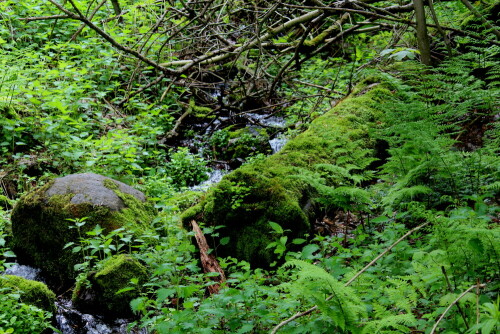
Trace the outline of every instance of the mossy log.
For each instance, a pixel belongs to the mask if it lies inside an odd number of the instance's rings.
[[[234,256],[257,266],[266,267],[275,260],[273,250],[265,248],[274,238],[269,222],[279,223],[284,230],[289,230],[288,240],[311,232],[311,223],[315,216],[317,188],[303,176],[319,178],[318,165],[326,164],[344,167],[355,164],[361,169],[368,168],[376,159],[376,140],[370,135],[372,130],[380,126],[381,112],[376,106],[391,97],[390,83],[380,83],[379,79],[372,78],[365,80],[346,98],[329,111],[312,122],[309,129],[288,142],[280,152],[263,160],[242,166],[224,177],[219,184],[209,190],[199,204],[185,211],[182,217],[185,227],[193,219],[209,226],[226,226],[220,230],[221,237],[230,237],[228,245],[217,245],[217,255],[222,256]],[[334,187],[338,184],[326,184],[326,186]]]

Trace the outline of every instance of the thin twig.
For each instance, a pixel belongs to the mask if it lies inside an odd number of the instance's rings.
[[[107,0],[102,0],[94,9],[90,15],[88,19],[91,20],[92,20],[95,15],[100,8],[105,4]],[[82,32],[86,25],[87,24],[83,23],[82,24],[79,28],[73,35],[70,40],[71,41],[75,41],[79,34]]]
[[[439,324],[446,315],[449,310],[462,298],[468,293],[472,290],[476,288],[482,288],[486,286],[486,284],[478,284],[470,287],[466,290],[449,305],[445,310],[438,320],[434,325],[430,333],[430,334],[434,334]]]
[[[442,272],[445,277],[446,282],[450,293],[453,293],[453,290],[444,266],[441,266],[441,268]],[[462,317],[465,325],[468,331],[469,327],[468,322],[464,312],[459,304],[457,304],[457,306],[458,310]]]
[[[61,11],[70,16],[70,18],[84,22],[86,25],[97,33],[103,38],[116,48],[139,59],[145,63],[155,68],[164,73],[175,74],[182,73],[182,71],[173,70],[165,67],[159,64],[152,60],[135,50],[129,48],[119,43],[113,38],[103,30],[90,21],[84,16],[80,13],[76,14],[73,12],[67,9],[60,4],[54,0],[48,0]],[[73,7],[77,10],[76,6]]]
[[[495,28],[489,21],[485,19],[473,5],[467,0],[460,0],[471,12],[487,26],[496,37],[500,40],[500,31]]]

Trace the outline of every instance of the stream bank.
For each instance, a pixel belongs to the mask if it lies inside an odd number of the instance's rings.
[[[70,298],[63,295],[57,297],[56,303],[56,313],[54,316],[55,326],[63,334],[147,334],[147,330],[128,329],[129,324],[131,323],[131,319],[117,319],[111,320],[95,315],[82,313],[75,308]],[[1,274],[23,277],[27,279],[46,283],[41,270],[30,266],[22,265],[16,263]]]

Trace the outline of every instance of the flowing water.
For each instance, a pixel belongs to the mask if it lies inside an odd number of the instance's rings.
[[[272,139],[269,141],[272,151],[273,154],[279,152],[288,141],[289,140],[285,138],[281,138],[277,137],[277,138]]]
[[[71,300],[63,297],[58,297],[56,304],[57,311],[55,317],[56,323],[56,327],[60,330],[62,334],[147,334],[147,330],[127,330],[129,322],[125,319],[118,319],[111,321],[106,321],[102,318],[94,315],[81,313],[73,307]],[[15,264],[6,270],[3,274],[19,276],[24,278],[44,282],[40,269],[24,265]]]
[[[209,173],[209,178],[201,183],[197,185],[190,187],[190,190],[197,191],[204,191],[208,190],[209,187],[217,183],[221,180],[223,176],[227,174],[229,171],[228,167],[226,165],[226,169],[217,169],[211,170],[213,171]]]

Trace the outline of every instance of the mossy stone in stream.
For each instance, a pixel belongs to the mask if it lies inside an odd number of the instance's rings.
[[[130,301],[138,296],[140,291],[136,289],[131,289],[121,292],[118,291],[131,287],[141,287],[143,283],[147,281],[147,272],[145,267],[140,263],[129,255],[121,254],[112,257],[106,260],[99,271],[90,273],[87,278],[89,285],[86,285],[79,282],[73,292],[72,298],[75,306],[81,311],[90,313],[101,314],[114,318],[120,318],[132,316],[130,305]],[[131,280],[136,280],[136,284],[132,285]]]
[[[23,303],[35,306],[39,308],[50,312],[54,314],[56,310],[55,303],[56,295],[43,283],[23,278],[18,276],[8,275],[0,275],[0,289],[4,288],[8,288],[10,291],[19,293],[21,297],[20,299]],[[0,296],[2,293],[0,290]]]
[[[97,174],[86,173],[84,174],[75,174],[56,179],[22,197],[15,206],[12,213],[12,247],[20,262],[42,269],[49,282],[58,289],[69,286],[75,277],[74,265],[83,262],[81,252],[73,253],[71,247],[64,249],[65,245],[71,241],[78,245],[80,237],[86,237],[86,232],[91,230],[98,224],[104,229],[106,233],[118,228],[124,227],[138,233],[149,228],[154,215],[154,209],[147,201],[143,194],[125,184]],[[85,225],[75,229],[74,221],[79,219],[85,221]]]
[[[287,232],[288,242],[312,231],[311,225],[319,206],[315,205],[318,195],[318,188],[314,181],[320,177],[318,166],[331,165],[346,168],[353,166],[361,170],[368,167],[374,160],[376,141],[371,135],[371,131],[381,126],[382,111],[376,106],[381,102],[391,98],[390,83],[380,84],[381,78],[370,78],[359,85],[350,96],[310,124],[309,129],[288,142],[280,152],[265,159],[244,165],[223,178],[219,184],[209,190],[200,203],[184,212],[182,216],[184,225],[188,227],[191,220],[196,220],[210,226],[226,226],[219,230],[221,238],[229,236],[229,244],[217,246],[217,255],[224,256],[230,255],[249,262],[256,266],[267,267],[276,259],[273,248],[268,249],[267,245],[278,237],[268,223],[276,222]],[[335,187],[339,184],[321,184],[326,187]]]
[[[266,130],[262,128],[251,126],[236,129],[232,126],[231,126],[214,133],[208,142],[212,150],[211,154],[214,159],[228,161],[231,166],[240,166],[245,159],[260,153],[265,154],[271,153],[271,148],[269,142],[270,137]]]

